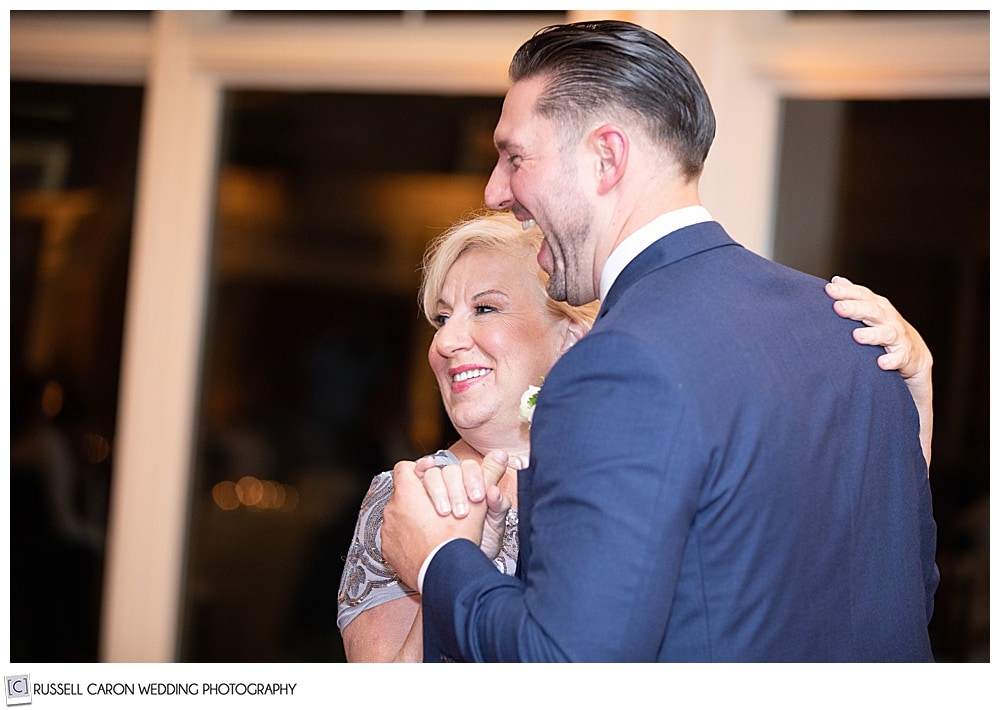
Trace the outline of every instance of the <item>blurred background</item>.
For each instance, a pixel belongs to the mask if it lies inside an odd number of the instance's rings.
[[[10,650],[14,662],[325,662],[345,660],[335,619],[338,582],[361,499],[375,473],[449,443],[453,436],[424,357],[432,335],[415,302],[420,258],[427,241],[480,204],[495,155],[491,138],[506,88],[506,65],[516,47],[542,25],[595,17],[628,18],[662,34],[690,58],[706,83],[719,116],[719,135],[703,179],[703,201],[736,239],[760,253],[820,277],[842,274],[887,296],[922,333],[935,356],[935,435],[931,480],[939,529],[940,586],[931,633],[938,661],[980,662],[989,660],[989,12],[438,11],[358,12],[11,11],[10,16],[11,301]]]

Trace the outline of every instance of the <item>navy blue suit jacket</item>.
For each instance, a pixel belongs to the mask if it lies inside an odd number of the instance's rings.
[[[423,588],[426,660],[509,661],[930,661],[928,630],[937,583],[936,532],[915,407],[898,373],[881,371],[875,362],[882,348],[857,346],[850,333],[857,324],[837,317],[820,280],[761,258],[732,241],[717,222],[681,228],[650,246],[624,269],[604,301],[596,326],[559,361],[547,377],[533,417],[530,466],[519,475],[520,565],[518,578],[504,577],[469,541],[453,541],[441,549],[428,567]]]

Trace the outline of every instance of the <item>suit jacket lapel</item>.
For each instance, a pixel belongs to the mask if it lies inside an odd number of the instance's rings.
[[[531,552],[531,542],[528,533],[530,523],[532,498],[531,493],[531,474],[533,466],[530,462],[528,467],[518,472],[518,529],[519,537],[518,556],[514,575],[523,581],[527,581],[526,576],[527,563]]]

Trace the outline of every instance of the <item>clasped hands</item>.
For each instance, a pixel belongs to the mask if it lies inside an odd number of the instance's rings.
[[[491,560],[499,554],[504,537],[506,515],[512,504],[501,492],[497,484],[507,470],[508,455],[494,450],[484,457],[482,464],[469,460],[440,467],[430,457],[397,463],[393,470],[393,493],[384,510],[381,533],[383,555],[402,581],[413,589],[418,589],[418,574],[427,556],[443,543],[454,538],[464,538],[476,543]]]

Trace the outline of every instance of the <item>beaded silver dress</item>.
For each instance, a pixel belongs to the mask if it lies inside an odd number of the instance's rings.
[[[346,559],[339,587],[337,620],[340,632],[363,611],[392,600],[419,594],[400,581],[381,553],[381,531],[384,508],[393,491],[392,472],[386,471],[375,476],[362,502],[356,527]],[[515,573],[518,550],[517,512],[513,508],[508,512],[502,549],[494,562],[501,572],[511,575]],[[433,454],[439,465],[460,463],[450,451],[442,450]]]

